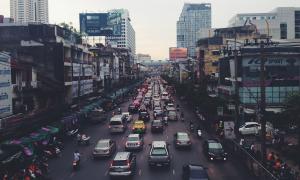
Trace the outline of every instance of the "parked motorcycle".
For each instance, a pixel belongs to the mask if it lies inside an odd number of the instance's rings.
[[[67,132],[67,136],[72,137],[76,135],[78,133],[79,129],[77,128],[75,129],[70,130]]]

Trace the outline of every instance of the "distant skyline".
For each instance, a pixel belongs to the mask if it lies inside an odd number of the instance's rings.
[[[153,0],[149,1],[143,0],[49,0],[49,22],[58,24],[62,22],[71,23],[79,30],[79,13],[84,12],[106,12],[106,10],[123,8],[128,9],[131,17],[133,27],[136,33],[136,41],[137,53],[149,54],[155,60],[168,58],[169,47],[176,47],[176,22],[178,19],[185,2],[190,3],[212,3],[212,27],[215,28],[225,27],[228,25],[229,19],[238,13],[245,13],[268,12],[277,7],[300,7],[300,0],[208,0],[204,1],[194,0],[187,1],[181,0]],[[10,17],[9,6],[9,0],[0,0],[0,13],[6,17]]]

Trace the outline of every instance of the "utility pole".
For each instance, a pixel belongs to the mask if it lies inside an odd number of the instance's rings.
[[[266,149],[266,142],[265,144],[266,138],[266,126],[265,111],[266,103],[265,84],[265,61],[266,61],[264,53],[264,41],[261,41],[260,46],[260,57],[261,61],[260,66],[260,87],[261,91],[260,106],[260,114],[261,132],[261,153],[262,161],[263,165],[265,165]]]
[[[236,128],[239,127],[239,98],[239,94],[238,77],[238,66],[237,49],[237,34],[235,28],[234,30],[234,34],[235,38],[234,43],[234,63],[235,67],[234,65],[235,70],[234,75],[235,77],[234,81],[235,87],[235,98],[234,96],[235,102],[235,128],[236,126],[235,131],[236,129],[235,133],[238,129]]]

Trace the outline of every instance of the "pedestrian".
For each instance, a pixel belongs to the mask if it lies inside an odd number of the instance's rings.
[[[240,141],[239,145],[243,147],[244,145],[244,140],[245,142],[244,138],[241,138]]]
[[[253,155],[255,152],[255,146],[253,142],[250,147],[250,150]]]

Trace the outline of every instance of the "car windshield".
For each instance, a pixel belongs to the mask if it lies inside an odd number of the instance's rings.
[[[222,145],[219,143],[209,143],[209,147],[208,145],[209,149],[222,149]]]
[[[187,134],[178,134],[177,138],[179,139],[177,140],[189,140],[189,138]]]
[[[128,141],[139,141],[139,137],[128,137]]]
[[[141,115],[147,115],[147,112],[141,112]]]
[[[172,116],[176,115],[176,112],[174,111],[169,111],[169,115],[173,115]]]
[[[152,153],[151,154],[155,156],[158,155],[158,156],[161,155],[167,155],[167,152],[165,148],[153,148]]]
[[[190,173],[190,177],[192,178],[196,178],[194,179],[199,178],[200,178],[204,180],[205,178],[206,180],[208,176],[206,172],[201,170],[191,170]]]
[[[162,125],[161,121],[153,121],[153,125],[157,126]]]
[[[96,146],[96,148],[105,148],[109,146],[109,142],[105,141],[99,141]]]

